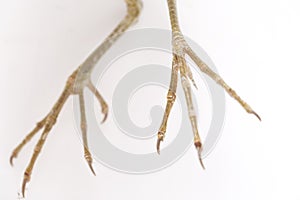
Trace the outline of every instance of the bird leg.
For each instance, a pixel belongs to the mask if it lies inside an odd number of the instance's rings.
[[[187,55],[191,58],[201,71],[207,75],[211,78],[218,84],[225,89],[225,91],[241,105],[248,113],[253,114],[260,120],[261,120],[260,116],[230,87],[228,85],[220,76],[210,69],[208,65],[201,60],[190,47],[184,38],[179,26],[178,17],[177,11],[176,0],[167,0],[172,30],[172,41],[173,51],[174,57],[178,57],[175,59],[173,59],[173,66],[179,66],[179,70],[181,77],[181,81],[184,92],[189,113],[189,116],[193,130],[194,136],[194,143],[197,150],[199,159],[202,166],[204,169],[204,166],[201,158],[202,144],[198,131],[197,125],[197,121],[194,109],[192,100],[190,82],[197,88],[191,71],[189,67],[187,66],[185,56]],[[167,106],[165,110],[163,121],[158,133],[157,146],[157,150],[159,153],[160,142],[163,140],[165,133],[170,110],[174,102],[168,99]],[[176,89],[172,87],[176,84],[172,82],[177,81],[177,75],[175,80],[174,69],[172,69],[172,74],[170,88],[168,94],[169,97],[170,91],[173,91],[172,96],[175,96]]]
[[[124,32],[137,20],[142,8],[142,4],[140,0],[125,0],[127,7],[127,13],[123,20],[122,20],[112,32],[87,58],[72,74],[68,79],[61,95],[51,110],[44,119],[37,123],[36,127],[32,130],[14,150],[10,158],[11,165],[13,165],[13,161],[25,145],[43,128],[43,131],[34,149],[33,154],[24,174],[22,186],[22,194],[24,198],[26,185],[30,180],[33,168],[38,156],[40,153],[44,145],[48,135],[54,125],[61,110],[67,99],[72,95],[79,95],[80,102],[81,126],[81,130],[83,138],[84,148],[84,156],[92,172],[95,173],[92,167],[92,157],[87,144],[87,127],[85,113],[83,90],[87,87],[91,91],[92,91],[102,107],[102,112],[104,115],[103,123],[107,119],[108,111],[108,107],[105,101],[91,81],[91,74],[97,62]]]

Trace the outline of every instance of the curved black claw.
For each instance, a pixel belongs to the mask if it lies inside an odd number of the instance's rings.
[[[256,112],[252,111],[251,114],[255,115],[259,120],[260,121],[262,121],[261,118]]]

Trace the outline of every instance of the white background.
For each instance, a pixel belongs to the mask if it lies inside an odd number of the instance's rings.
[[[180,0],[178,4],[181,24],[184,33],[202,46],[214,61],[224,79],[238,91],[262,117],[262,123],[245,113],[236,102],[227,96],[226,120],[221,139],[213,152],[205,161],[207,170],[201,171],[193,147],[177,163],[160,172],[144,175],[130,175],[117,172],[95,163],[97,177],[92,176],[83,158],[81,143],[75,133],[72,106],[70,102],[66,104],[55,127],[52,132],[35,167],[32,179],[28,185],[27,199],[92,199],[229,199],[287,199],[300,200],[299,183],[300,178],[299,145],[299,82],[298,77],[300,36],[300,3],[296,0],[229,0],[225,1],[215,0]],[[0,89],[1,93],[0,114],[0,200],[17,199],[23,174],[33,148],[33,142],[25,148],[15,163],[15,167],[11,168],[8,161],[11,151],[27,132],[32,129],[34,124],[46,114],[60,93],[67,77],[99,42],[103,40],[126,13],[125,6],[122,0],[73,1],[69,0],[35,1],[6,1],[0,0],[0,64],[1,70]],[[166,1],[160,0],[145,0],[143,12],[139,21],[132,29],[149,27],[170,29]]]

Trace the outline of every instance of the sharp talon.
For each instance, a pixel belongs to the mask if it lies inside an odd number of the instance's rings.
[[[24,178],[22,185],[22,195],[24,199],[25,197],[25,190],[27,182],[26,178],[25,180]]]
[[[256,112],[252,111],[251,114],[253,114],[260,120],[258,121],[262,121],[261,118]]]
[[[160,139],[158,139],[157,142],[157,147],[156,145],[157,149],[157,152],[160,156],[160,144],[162,140]]]
[[[165,131],[159,131],[158,133],[157,146],[156,144],[157,152],[159,155],[160,153],[160,143],[163,141],[164,137]]]
[[[204,171],[205,169],[205,168],[202,158],[201,157],[199,158],[200,162],[200,163],[202,167]]]
[[[96,174],[93,168],[92,163],[88,163],[89,167],[92,172],[95,177],[96,175]]]
[[[203,169],[204,171],[205,169],[205,168],[202,158],[201,154],[202,152],[202,148],[200,147],[196,147],[198,152],[198,157],[201,165]]]
[[[108,113],[104,113],[104,117],[102,121],[101,122],[102,125],[106,120],[108,116]]]
[[[95,175],[96,177],[96,174],[94,170],[92,165],[93,161],[93,160],[90,153],[88,149],[85,148],[85,155],[84,155],[88,165],[90,169],[94,176]]]
[[[16,158],[16,157],[13,153],[10,158],[10,164],[13,168],[14,164],[13,162],[14,158]]]

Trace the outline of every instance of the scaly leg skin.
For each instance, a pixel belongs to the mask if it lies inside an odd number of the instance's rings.
[[[179,26],[177,13],[176,0],[167,0],[169,10],[169,14],[172,28],[172,36],[173,54],[176,59],[173,59],[173,66],[178,66],[180,74],[182,86],[185,94],[188,111],[194,135],[194,142],[198,155],[201,166],[204,168],[201,156],[202,147],[202,143],[198,131],[197,124],[197,120],[194,109],[192,99],[190,81],[197,88],[190,69],[186,63],[185,56],[187,55],[193,60],[200,70],[214,80],[218,84],[225,89],[225,91],[241,105],[248,113],[253,114],[260,120],[261,120],[260,116],[243,100],[237,94],[232,88],[228,86],[226,82],[217,74],[208,67],[194,52],[186,42],[182,33]],[[170,88],[168,94],[168,99],[167,104],[164,115],[163,121],[160,128],[158,132],[157,147],[157,152],[160,153],[160,143],[163,139],[165,135],[168,118],[173,104],[175,100],[177,83],[177,76],[178,70],[172,69],[172,72]],[[173,73],[176,72],[176,75]]]
[[[87,126],[86,117],[85,108],[85,104],[83,92],[82,90],[79,94],[80,111],[81,119],[81,129],[83,142],[84,150],[84,156],[93,174],[96,175],[94,170],[92,166],[93,159],[92,158],[91,154],[89,150],[87,136]]]
[[[163,120],[158,133],[157,147],[157,151],[159,155],[160,153],[160,144],[163,140],[165,136],[167,125],[168,118],[174,103],[176,99],[176,93],[178,77],[178,61],[179,57],[177,55],[173,55],[172,72],[171,76],[171,80],[168,93],[167,96],[167,103],[164,115]]]
[[[108,112],[108,108],[107,104],[96,88],[92,83],[90,79],[93,69],[98,61],[114,43],[138,18],[142,8],[142,4],[140,0],[125,0],[127,7],[127,15],[104,41],[101,45],[96,48],[87,58],[72,74],[68,79],[61,95],[51,110],[44,119],[37,123],[36,127],[32,130],[14,150],[10,158],[11,165],[13,165],[13,161],[25,145],[43,128],[43,131],[34,149],[33,154],[24,174],[22,186],[22,195],[25,196],[25,191],[26,185],[30,180],[33,168],[46,140],[49,133],[54,125],[61,110],[68,98],[72,95],[78,95],[80,100],[81,128],[84,146],[84,156],[93,174],[95,173],[92,167],[92,157],[87,144],[87,127],[85,113],[83,90],[87,87],[93,93],[99,102],[102,108],[102,112],[104,116],[102,123],[107,119]]]

